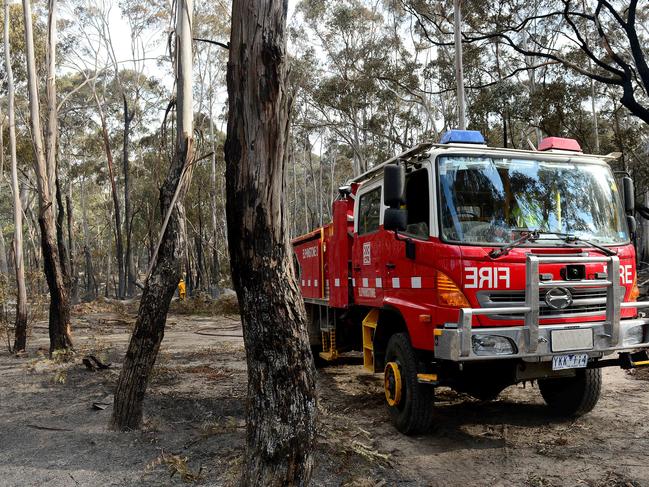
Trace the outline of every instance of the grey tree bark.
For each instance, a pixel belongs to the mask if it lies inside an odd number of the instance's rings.
[[[176,36],[177,136],[176,153],[160,193],[161,214],[165,216],[161,240],[145,285],[134,330],[127,351],[115,394],[111,426],[115,429],[123,430],[139,428],[142,422],[142,405],[151,371],[154,365],[164,333],[165,323],[170,302],[180,278],[180,263],[184,255],[185,237],[183,199],[190,180],[193,155],[192,64],[192,41],[191,28],[193,4],[192,0],[178,0],[176,15]]]
[[[289,119],[289,101],[286,89],[287,68],[286,31],[287,2],[267,0],[234,0],[227,80],[229,104],[227,136],[225,144],[228,236],[232,277],[241,309],[248,368],[248,413],[245,460],[240,484],[247,486],[308,485],[312,471],[312,451],[315,435],[316,398],[313,360],[307,336],[304,305],[294,276],[286,221],[284,192]]]
[[[40,108],[34,50],[31,5],[31,0],[23,0],[23,5],[30,119],[35,157],[34,161],[39,204],[39,225],[41,232],[41,243],[45,274],[50,294],[49,321],[50,353],[59,350],[64,350],[72,346],[70,334],[70,309],[68,291],[65,284],[64,268],[59,257],[56,233],[54,186],[54,178],[55,168],[49,166],[45,153],[40,116]],[[56,0],[50,0],[48,40],[48,60],[54,60],[56,49]],[[48,115],[56,118],[56,95],[54,82],[53,62],[48,62]],[[48,147],[52,147],[52,138],[56,138],[56,132],[52,132],[49,125],[48,136]]]
[[[93,93],[99,114],[101,125],[101,129],[102,137],[107,164],[111,188],[111,193],[114,212],[115,230],[115,247],[118,270],[118,279],[117,298],[124,299],[126,290],[125,281],[124,249],[121,218],[121,211],[117,185],[115,178],[114,163],[106,118],[100,101],[95,86],[93,86]]]
[[[9,140],[11,167],[11,177],[14,205],[14,264],[17,287],[17,296],[15,328],[13,351],[18,352],[26,349],[27,329],[27,299],[24,269],[23,246],[23,224],[22,205],[18,180],[15,122],[15,91],[11,61],[9,33],[9,19],[10,15],[9,0],[4,1],[4,28],[3,32],[6,76],[7,80],[7,90],[8,108]]]

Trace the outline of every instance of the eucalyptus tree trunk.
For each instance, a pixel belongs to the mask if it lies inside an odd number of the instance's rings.
[[[247,486],[307,485],[312,474],[316,407],[314,368],[307,334],[304,305],[294,276],[286,220],[284,191],[289,119],[289,101],[286,88],[287,69],[286,30],[287,3],[269,0],[234,0],[227,80],[229,107],[227,137],[225,144],[228,236],[232,277],[241,309],[248,368],[248,412],[245,460],[240,484]]]
[[[180,263],[184,253],[185,238],[183,199],[190,180],[193,151],[192,69],[192,0],[177,0],[176,31],[177,138],[175,155],[160,193],[161,214],[166,216],[161,231],[162,235],[143,292],[134,329],[125,358],[115,394],[111,426],[115,429],[123,430],[139,428],[142,422],[142,405],[148,382],[163,337],[168,308],[180,278]]]
[[[68,292],[65,283],[64,269],[59,256],[56,233],[54,186],[54,168],[49,165],[46,157],[41,124],[37,74],[35,62],[31,6],[30,0],[23,0],[23,4],[30,119],[34,150],[35,171],[39,203],[39,225],[41,232],[41,243],[45,274],[50,294],[49,321],[50,353],[59,350],[64,350],[72,346],[70,334],[70,308]],[[49,0],[48,35],[48,71],[47,75],[48,117],[57,117],[55,89],[53,72],[56,47],[56,0]],[[48,124],[48,147],[53,147],[52,138],[56,138],[56,125]]]
[[[118,193],[117,184],[115,178],[114,163],[106,118],[95,88],[93,88],[93,94],[98,109],[101,126],[102,137],[107,164],[111,189],[111,193],[114,212],[113,212],[115,224],[115,246],[118,271],[118,281],[117,298],[121,299],[125,297],[125,283],[124,249],[123,240],[120,203]]]
[[[82,221],[82,225],[84,241],[84,251],[85,270],[84,274],[85,280],[85,286],[84,299],[92,301],[98,297],[98,286],[94,272],[92,260],[92,256],[90,250],[90,240],[86,205],[85,190],[85,176],[81,181],[81,199]]]
[[[126,287],[126,295],[130,297],[134,294],[136,277],[132,249],[132,213],[130,197],[130,171],[129,146],[131,127],[131,123],[135,115],[135,111],[129,111],[128,102],[125,94],[123,94],[123,115],[124,119],[123,142],[123,165],[124,187],[124,227],[126,235],[125,267]]]
[[[11,169],[11,177],[14,205],[14,263],[17,287],[16,318],[15,325],[14,352],[19,352],[26,349],[27,329],[27,300],[24,269],[23,246],[23,225],[22,204],[20,196],[21,191],[18,182],[15,123],[15,91],[11,61],[9,34],[9,19],[10,15],[9,0],[4,1],[4,44],[5,64],[7,83],[9,138]]]
[[[7,257],[6,245],[2,229],[0,226],[0,284],[4,281],[8,282],[9,272]],[[4,177],[4,115],[0,112],[0,185]],[[0,311],[4,312],[5,305],[3,302],[3,307]],[[6,41],[4,45],[8,45]]]
[[[64,234],[65,216],[65,209],[61,190],[61,186],[57,168],[55,171],[55,191],[57,206],[56,223],[57,243],[61,265],[63,270],[64,280],[69,296],[71,291],[70,271],[67,245]]]

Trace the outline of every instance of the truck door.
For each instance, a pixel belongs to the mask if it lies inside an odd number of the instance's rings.
[[[352,284],[354,288],[354,298],[355,302],[362,305],[377,306],[381,304],[383,297],[383,267],[381,263],[384,234],[381,228],[382,216],[382,185],[378,182],[369,185],[359,191],[357,207],[356,206],[355,236],[352,254]]]
[[[438,258],[432,245],[429,241],[431,231],[430,178],[428,168],[424,167],[409,172],[406,176],[404,207],[407,211],[407,226],[400,234],[399,240],[391,232],[387,232],[383,249],[382,258],[385,265],[386,296],[396,296],[416,302],[423,303],[429,295],[435,273],[433,267]],[[415,251],[414,256],[408,257],[404,240],[407,238]]]

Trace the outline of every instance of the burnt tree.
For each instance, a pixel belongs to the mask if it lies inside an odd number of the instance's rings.
[[[66,350],[72,346],[70,334],[70,305],[64,266],[59,256],[56,228],[55,209],[56,205],[55,194],[55,152],[52,148],[56,146],[55,140],[58,131],[55,121],[48,122],[47,139],[48,153],[46,154],[40,117],[40,107],[34,49],[31,6],[30,0],[23,0],[23,6],[25,30],[25,41],[30,118],[34,152],[34,162],[39,205],[39,222],[44,269],[50,295],[49,320],[50,353],[59,350]],[[56,48],[56,0],[49,0],[47,56],[48,60],[47,88],[48,118],[57,117],[54,63]]]
[[[225,146],[227,199],[226,205],[231,272],[241,309],[248,368],[248,412],[245,461],[241,483],[248,486],[308,485],[312,469],[311,452],[314,444],[316,405],[314,367],[307,334],[304,307],[293,271],[283,194],[289,123],[289,98],[286,86],[287,71],[286,24],[287,3],[268,0],[234,0],[232,10],[232,24],[227,79],[229,106],[227,137]]]
[[[190,180],[193,154],[192,138],[193,128],[192,93],[192,40],[191,33],[192,11],[192,0],[178,0],[176,16],[176,41],[177,133],[176,152],[160,192],[161,215],[166,215],[161,231],[162,235],[143,292],[134,329],[116,388],[111,426],[120,430],[135,429],[141,426],[143,413],[142,405],[151,371],[154,365],[163,337],[169,305],[181,275],[180,264],[184,255],[185,239],[183,199]]]

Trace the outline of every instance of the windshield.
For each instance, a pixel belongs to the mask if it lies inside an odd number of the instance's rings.
[[[441,204],[441,220],[442,238],[447,241],[471,243],[509,243],[519,238],[523,230],[536,230],[568,234],[602,244],[619,244],[628,242],[626,224],[616,183],[608,167],[603,165],[502,158],[462,156],[438,157]],[[542,234],[542,238],[561,243],[560,237]]]

